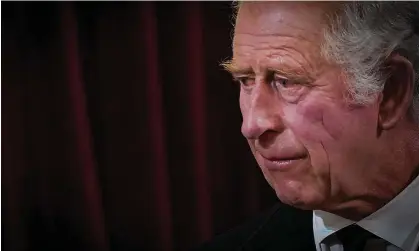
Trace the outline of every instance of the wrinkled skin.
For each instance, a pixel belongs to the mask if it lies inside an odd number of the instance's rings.
[[[233,60],[226,67],[241,84],[240,97],[240,107],[243,118],[242,130],[265,177],[282,202],[304,209],[321,209],[337,213],[348,218],[361,218],[376,210],[390,200],[408,184],[412,176],[414,160],[408,162],[405,149],[409,147],[400,140],[394,140],[401,137],[400,129],[393,129],[379,137],[379,119],[382,96],[378,96],[375,102],[364,106],[349,105],[347,101],[347,90],[344,71],[337,65],[326,61],[320,54],[320,47],[322,40],[322,30],[325,24],[324,13],[332,6],[315,3],[269,2],[244,2],[239,10],[236,22],[233,45]]]

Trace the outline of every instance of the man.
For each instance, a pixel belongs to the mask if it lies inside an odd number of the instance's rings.
[[[202,246],[200,250],[314,250],[318,251],[357,250],[396,250],[413,251],[419,248],[419,108],[418,104],[419,94],[419,8],[417,3],[397,2],[342,3],[290,2],[244,2],[239,4],[235,27],[232,60],[223,64],[240,86],[240,107],[243,117],[242,131],[266,179],[282,202],[262,217],[220,236]]]

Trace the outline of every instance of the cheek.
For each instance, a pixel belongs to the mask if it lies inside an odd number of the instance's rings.
[[[344,112],[338,109],[339,104],[306,103],[308,104],[302,104],[298,106],[296,111],[303,119],[306,125],[313,127],[310,133],[316,129],[318,134],[314,134],[323,140],[336,140],[341,139],[344,131],[344,126],[343,121],[346,121],[347,119]]]
[[[301,102],[292,107],[288,107],[285,111],[288,116],[288,126],[310,154],[312,158],[313,165],[324,166],[325,164],[329,165],[340,166],[349,165],[350,162],[367,157],[375,141],[376,125],[375,115],[377,108],[373,107],[347,108],[344,104],[327,100],[322,102],[314,100],[310,102]],[[364,153],[361,157],[359,152]]]
[[[314,141],[325,143],[330,143],[336,146],[343,145],[356,142],[358,140],[365,141],[376,135],[378,106],[371,106],[351,108],[339,101],[319,102],[315,100],[309,100],[295,105],[287,110],[290,118],[289,125],[292,129],[304,139]]]
[[[344,116],[338,115],[339,113],[333,111],[333,104],[325,104],[317,102],[309,102],[305,101],[292,106],[289,106],[284,109],[284,116],[288,125],[293,131],[296,134],[300,137],[302,141],[316,142],[320,142],[339,139],[342,135],[343,131],[343,126],[341,122],[344,120]]]

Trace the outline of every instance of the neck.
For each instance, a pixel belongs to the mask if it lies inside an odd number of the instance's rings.
[[[412,133],[406,133],[402,136],[392,139],[381,145],[388,148],[386,150],[380,149],[381,157],[375,159],[384,159],[383,156],[387,156],[387,160],[377,164],[377,168],[367,168],[371,171],[369,176],[374,177],[373,180],[364,180],[364,185],[360,186],[358,191],[354,192],[353,195],[342,196],[342,198],[350,198],[345,201],[336,203],[336,207],[328,207],[334,210],[324,210],[340,216],[354,221],[358,221],[377,211],[392,200],[414,180],[419,176],[419,134],[417,130]]]

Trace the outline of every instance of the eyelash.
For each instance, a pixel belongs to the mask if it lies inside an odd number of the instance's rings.
[[[282,87],[287,88],[285,85],[290,83],[291,81],[289,79],[281,77],[278,77],[274,75],[271,79],[271,82],[282,81],[284,81],[284,84],[280,84]],[[278,88],[278,85],[275,84],[275,87]]]
[[[245,87],[248,85],[244,83],[247,82],[245,81],[252,79],[254,80],[255,79],[247,76],[240,76],[238,77],[233,77],[234,81],[235,82],[239,84],[241,84],[239,85]]]
[[[272,76],[268,78],[268,80],[272,86],[273,85],[275,88],[284,87],[282,88],[287,88],[287,87],[283,85],[285,84],[289,84],[290,80],[286,78],[277,76],[274,73]],[[239,83],[240,85],[244,87],[248,87],[250,86],[249,84],[245,84],[245,82],[249,80],[253,80],[254,82],[255,78],[254,77],[244,76],[237,76],[239,77],[234,77],[234,81]],[[284,84],[280,84],[282,86],[274,85],[273,84],[273,82],[277,81],[282,81],[286,82]]]

